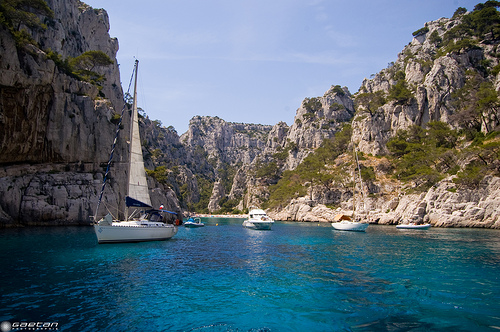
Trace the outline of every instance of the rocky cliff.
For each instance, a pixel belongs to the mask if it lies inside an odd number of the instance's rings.
[[[178,160],[178,164],[188,169],[194,174],[201,174],[213,183],[208,201],[208,211],[213,212],[221,209],[221,202],[229,200],[233,207],[242,210],[252,205],[259,205],[269,196],[268,187],[277,179],[255,179],[256,169],[271,164],[276,166],[276,176],[283,170],[293,170],[313,151],[320,146],[325,139],[331,139],[342,126],[351,119],[354,113],[354,104],[348,89],[333,85],[322,97],[306,98],[298,109],[294,122],[290,127],[284,122],[271,126],[227,122],[217,117],[204,117],[198,116],[191,119],[188,131],[179,137],[185,157]],[[179,188],[179,181],[173,180],[173,186]],[[189,183],[197,182],[193,175]],[[198,199],[191,203],[199,203]]]
[[[188,131],[181,136],[181,142],[186,146],[188,150],[193,151],[197,147],[201,147],[206,153],[206,159],[215,159],[218,163],[222,163],[239,164],[237,163],[250,164],[263,150],[272,126],[260,125],[237,123],[229,123],[217,117],[205,117],[197,116],[190,120]],[[192,156],[188,155],[188,161]]]
[[[174,129],[142,115],[140,125],[146,167],[148,171],[153,204],[165,204],[168,209],[201,212],[238,212],[254,205],[268,208],[268,213],[278,220],[331,221],[337,213],[351,213],[354,207],[374,223],[391,224],[412,221],[429,222],[436,226],[500,228],[500,217],[497,210],[500,194],[500,167],[498,130],[500,103],[497,98],[500,85],[499,15],[495,6],[491,3],[477,7],[470,14],[459,8],[453,17],[426,23],[399,55],[397,60],[370,79],[365,79],[355,95],[339,85],[332,85],[323,96],[305,98],[297,110],[293,124],[279,123],[273,126],[227,122],[217,117],[197,116],[191,119],[188,131],[180,136]],[[92,50],[100,50],[115,60],[118,42],[108,36],[109,22],[105,11],[93,9],[79,1],[47,0],[55,16],[46,18],[47,29],[27,28],[34,41],[20,45],[8,27],[0,28],[0,126],[0,191],[5,194],[0,198],[0,220],[5,224],[43,224],[47,222],[87,222],[99,191],[116,124],[116,116],[124,105],[117,63],[97,69],[107,80],[98,84],[70,76],[59,61]],[[125,144],[119,144],[105,205],[117,210],[123,199],[121,181],[126,175],[120,166],[127,153]],[[359,168],[365,183],[355,187],[351,178],[354,167],[353,149],[360,153]]]
[[[432,121],[446,123],[463,134],[475,130],[487,134],[498,129],[498,89],[500,84],[498,73],[498,36],[493,32],[495,23],[485,18],[485,11],[492,15],[498,15],[498,11],[478,5],[473,13],[458,11],[451,20],[445,18],[425,24],[424,28],[414,33],[414,38],[398,56],[398,60],[369,80],[365,79],[354,99],[358,109],[352,123],[352,144],[365,154],[376,155],[385,155],[389,153],[387,143],[400,131],[416,127],[427,128]],[[374,181],[369,182],[368,195],[366,199],[368,217],[373,223],[392,224],[412,221],[427,222],[437,226],[500,228],[500,218],[494,207],[499,201],[498,166],[486,167],[492,175],[484,177],[476,187],[457,186],[454,175],[449,175],[426,191],[415,195],[406,190],[416,183],[389,182],[382,161],[372,166],[381,170]],[[332,213],[324,207],[317,212],[319,202],[307,200],[301,202],[294,200],[284,211],[277,211],[275,217],[303,220],[331,220]],[[462,166],[472,163],[473,156],[466,153],[468,143],[455,151],[454,161]],[[338,212],[349,213],[352,209],[352,199],[338,202]],[[490,162],[498,164],[498,147],[495,139],[489,143],[494,151]],[[440,159],[446,159],[444,151]],[[421,158],[433,159],[430,155]],[[466,155],[460,160],[459,154]],[[361,163],[367,166],[367,160]],[[472,172],[469,167],[466,173]]]
[[[404,84],[412,96],[406,100],[393,100],[371,111],[367,109],[366,103],[361,102],[359,116],[353,123],[353,140],[362,152],[376,154],[387,154],[386,142],[400,129],[406,129],[413,125],[424,126],[430,121],[441,121],[449,124],[456,128],[460,127],[459,119],[455,116],[461,106],[457,102],[457,93],[465,84],[468,79],[467,75],[468,71],[473,71],[482,76],[493,84],[497,90],[500,86],[500,76],[487,72],[499,64],[497,53],[498,42],[493,35],[486,35],[481,38],[470,39],[475,43],[469,47],[460,48],[444,53],[442,42],[443,38],[452,38],[445,34],[462,23],[463,15],[453,19],[443,18],[439,20],[426,23],[423,31],[413,38],[398,56],[397,61],[375,75],[373,79],[365,79],[360,89],[360,94],[376,94],[380,92],[388,96],[399,81]],[[481,124],[483,131],[495,125],[497,120],[488,119]],[[456,37],[457,41],[461,38]]]
[[[53,15],[41,16],[41,21],[47,22],[46,27],[18,24],[19,28],[14,29],[4,22],[0,27],[0,193],[0,223],[8,224],[88,223],[96,204],[96,198],[101,186],[104,168],[108,158],[116,126],[114,119],[124,105],[116,54],[119,42],[109,36],[109,21],[105,10],[96,10],[77,0],[47,0]],[[99,85],[70,75],[64,66],[64,59],[75,58],[88,51],[101,51],[115,61],[110,65],[96,67],[95,71],[106,79]],[[122,204],[124,189],[121,184],[126,172],[118,167],[111,179],[106,196],[107,204],[115,209]],[[127,154],[125,144],[118,143],[115,164],[119,165]],[[25,41],[19,37],[18,31],[23,31],[22,36],[28,36]],[[176,199],[171,209],[178,208]],[[159,197],[169,196],[162,192]]]
[[[427,24],[414,34],[414,38],[403,50],[396,61],[369,80],[365,79],[355,96],[339,86],[333,86],[321,97],[305,98],[298,110],[294,122],[289,128],[285,123],[276,124],[258,146],[245,141],[236,149],[244,152],[237,156],[230,153],[221,158],[217,151],[225,151],[231,139],[220,132],[202,142],[190,143],[204,148],[214,161],[215,165],[223,161],[230,164],[242,163],[233,174],[231,186],[224,189],[219,180],[213,188],[209,206],[211,211],[219,210],[222,206],[214,203],[229,199],[239,211],[252,205],[268,205],[273,185],[283,180],[287,170],[299,173],[308,156],[324,144],[325,140],[335,140],[335,135],[348,123],[353,127],[349,145],[365,155],[360,167],[372,170],[374,178],[365,183],[365,209],[373,223],[390,224],[412,221],[427,221],[437,226],[500,228],[498,213],[492,208],[499,201],[498,170],[490,166],[488,175],[475,188],[457,185],[452,170],[427,190],[412,193],[411,189],[417,182],[402,182],[395,179],[393,160],[380,157],[391,154],[386,144],[401,130],[409,130],[415,126],[426,129],[429,123],[446,123],[459,132],[478,130],[488,135],[499,125],[498,102],[499,77],[498,44],[492,21],[484,22],[484,7],[478,6],[472,14],[459,9],[452,19],[443,18]],[[352,190],[344,184],[338,183],[315,185],[307,181],[302,184],[306,189],[301,195],[299,190],[286,206],[280,205],[268,211],[271,215],[280,220],[331,221],[335,213],[351,213],[354,202]],[[494,102],[485,109],[480,109],[481,101],[471,90],[480,90],[490,85],[494,88]],[[473,163],[470,154],[465,153],[470,142],[453,151],[463,155],[454,159],[455,166],[462,170]],[[194,120],[183,142],[190,142],[193,132],[209,124],[199,119]],[[331,167],[352,164],[348,155],[342,155]],[[472,28],[475,20],[490,26],[480,33],[478,28]],[[245,151],[246,147],[256,147],[258,152],[252,156]],[[494,147],[492,160],[495,165],[498,160],[498,147]],[[360,198],[356,203],[358,210],[362,208]],[[477,102],[471,106],[467,99]],[[495,139],[488,144],[497,144]]]

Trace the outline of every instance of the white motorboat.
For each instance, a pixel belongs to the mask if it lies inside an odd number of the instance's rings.
[[[429,229],[431,226],[431,224],[423,224],[409,223],[407,224],[400,224],[396,226],[396,228],[401,229],[418,229],[422,230]]]
[[[261,209],[256,208],[252,208],[249,212],[249,218],[244,221],[242,225],[247,228],[251,229],[260,230],[270,230],[274,222],[270,217],[268,217],[265,211]]]
[[[202,223],[200,218],[192,218],[192,217],[190,218],[184,222],[184,226],[188,228],[196,228],[205,226],[204,223]]]
[[[120,126],[127,107],[127,102],[124,106],[109,159],[94,217],[94,229],[99,243],[134,242],[166,240],[174,236],[178,230],[176,225],[180,223],[177,218],[176,224],[164,222],[167,219],[172,219],[165,215],[165,213],[172,214],[178,213],[163,210],[161,206],[159,210],[152,209],[144,166],[139,129],[137,107],[137,79],[138,61],[136,60],[134,69],[135,79],[133,101],[130,123],[129,153],[128,164],[128,181],[126,201],[125,217],[122,221],[114,220],[110,213],[98,221],[97,217],[106,184],[106,180],[109,172],[118,136]],[[133,209],[132,213],[129,216],[129,209]]]

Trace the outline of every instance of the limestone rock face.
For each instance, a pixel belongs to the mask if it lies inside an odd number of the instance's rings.
[[[224,190],[224,188],[220,182],[215,182],[214,185],[211,198],[210,199],[208,206],[209,211],[216,211],[221,208],[220,207],[219,202],[225,195]]]
[[[0,94],[1,101],[0,124],[4,129],[0,135],[0,163],[43,162],[83,162],[97,164],[107,159],[108,149],[103,149],[99,146],[108,146],[114,135],[113,125],[109,121],[114,111],[119,112],[123,106],[118,67],[116,63],[104,69],[107,79],[101,91],[109,98],[107,102],[98,100],[98,88],[89,83],[73,79],[61,71],[52,60],[48,60],[44,50],[52,50],[58,52],[64,58],[71,56],[75,57],[86,51],[101,50],[114,59],[118,50],[117,41],[108,37],[109,21],[104,11],[97,12],[88,6],[79,8],[80,1],[47,1],[55,14],[54,24],[50,24],[46,30],[33,32],[34,38],[41,45],[39,49],[29,45],[29,51],[23,48],[17,48],[11,35],[7,30],[0,28],[0,44],[3,48],[0,60]]]
[[[181,142],[191,151],[188,157],[188,162],[190,157],[194,158],[195,153],[197,149],[202,148],[206,154],[206,158],[212,158],[216,159],[218,163],[240,163],[249,164],[263,151],[267,140],[267,136],[272,128],[272,126],[236,123],[229,123],[217,117],[208,117],[196,116],[190,120],[189,130],[180,137]]]
[[[268,139],[266,145],[265,154],[275,153],[278,149],[282,148],[286,145],[289,131],[288,125],[284,122],[279,122],[278,124],[274,125],[269,133]]]
[[[372,167],[377,179],[364,184],[366,193],[365,205],[347,185],[349,179],[308,187],[306,195],[268,212],[274,219],[329,222],[337,213],[350,214],[353,209],[366,212],[371,223],[394,224],[405,222],[427,222],[444,227],[478,227],[499,228],[499,177],[487,176],[476,191],[456,188],[451,177],[440,182],[425,193],[403,195],[400,182],[391,178],[391,164],[384,156],[387,152],[386,143],[400,130],[415,125],[424,126],[431,121],[443,121],[456,128],[454,93],[465,85],[468,71],[486,66],[491,69],[498,65],[498,40],[476,40],[476,47],[443,55],[435,42],[462,19],[442,19],[426,23],[428,31],[417,35],[402,51],[395,62],[369,80],[363,80],[359,93],[352,95],[345,87],[331,86],[324,95],[303,100],[291,125],[281,122],[273,126],[227,122],[217,117],[197,116],[191,119],[188,131],[179,136],[173,127],[166,128],[144,116],[139,121],[146,167],[165,184],[148,177],[152,204],[175,212],[195,204],[210,196],[208,210],[217,211],[228,199],[235,201],[239,210],[263,204],[270,196],[270,189],[285,171],[292,171],[326,139],[332,139],[346,123],[352,126],[352,144],[367,157],[362,167]],[[45,30],[31,32],[37,44],[18,48],[9,31],[0,26],[0,192],[8,194],[0,195],[0,224],[88,223],[100,192],[105,168],[116,130],[115,117],[123,108],[123,92],[117,63],[96,70],[107,78],[101,89],[69,76],[46,56],[50,49],[64,58],[77,56],[89,50],[100,50],[115,60],[119,42],[109,36],[109,20],[106,11],[93,8],[77,0],[46,0],[56,15]],[[127,133],[123,130],[116,149],[102,212],[122,208],[125,189],[123,184],[127,174],[123,161],[127,159]],[[403,100],[388,97],[392,88],[403,80],[412,97]],[[373,108],[361,103],[363,94],[384,94],[388,98]],[[499,123],[493,117],[483,119],[483,129]],[[494,87],[500,91],[500,74],[490,77]],[[353,162],[341,156],[334,163],[347,164]]]
[[[14,224],[19,221],[26,225],[67,224],[89,224],[96,206],[96,196],[102,182],[102,174],[98,173],[95,174],[75,171],[68,171],[63,167],[56,173],[56,167],[50,167],[50,173],[37,166],[35,170],[26,165],[18,168],[24,175],[16,175],[16,168],[9,169],[9,174],[4,173],[0,179],[0,189],[4,194],[1,200],[0,209],[0,221],[4,224]],[[117,200],[117,192],[111,187],[105,201],[114,204]],[[27,171],[36,171],[26,176]]]
[[[281,211],[277,212],[272,211],[268,213],[270,217],[276,220],[288,220],[295,221],[318,222],[331,222],[337,213],[337,212],[329,208],[322,204],[316,204],[314,201],[303,198],[298,199],[294,200]]]
[[[322,142],[326,139],[334,137],[335,133],[342,129],[342,123],[350,121],[354,113],[354,104],[350,94],[346,87],[342,89],[338,86],[332,86],[322,97],[312,98],[307,98],[303,101],[301,106],[297,111],[294,121],[290,128],[286,137],[286,142],[292,142],[294,145],[294,149],[287,159],[287,169],[293,169],[314,149],[320,146]]]
[[[479,189],[475,190],[465,189],[457,189],[450,179],[444,180],[427,192],[419,195],[405,195],[399,198],[396,205],[395,200],[391,205],[392,209],[388,212],[378,211],[374,211],[370,215],[372,222],[383,224],[394,224],[406,222],[427,222],[439,227],[471,227],[500,228],[500,214],[497,207],[500,201],[500,178],[497,177],[487,176],[482,182]]]
[[[78,80],[68,75],[46,56],[49,49],[64,58],[76,57],[87,51],[100,50],[115,60],[119,42],[109,36],[109,20],[105,10],[96,10],[77,0],[46,0],[55,15],[44,30],[30,31],[38,46],[30,45],[18,47],[9,31],[0,26],[0,129],[0,185],[2,193],[11,193],[0,197],[0,222],[4,225],[62,223],[89,223],[100,191],[104,171],[115,135],[116,125],[112,121],[114,114],[120,113],[124,103],[117,60],[112,65],[94,69],[106,77],[101,90],[89,83]],[[127,144],[121,139],[115,148],[114,171],[110,176],[105,197],[108,206],[123,207],[126,172],[121,166],[127,155]],[[162,197],[166,194],[158,192],[151,193],[153,202],[156,195]],[[176,198],[172,209],[179,204]]]
[[[112,59],[116,59],[116,54],[119,48],[118,39],[109,37],[110,24],[107,12],[103,9],[95,9],[80,1],[70,0],[47,0],[48,5],[53,9],[56,18],[51,23],[49,28],[45,30],[35,32],[35,38],[43,50],[50,49],[60,54],[64,58],[69,56],[76,57],[89,50],[99,50],[105,53]],[[118,63],[115,61],[112,65],[96,69],[100,74],[104,74],[106,78],[106,83],[103,87],[102,91],[106,98],[110,100],[116,111],[120,111],[123,104],[122,91]]]
[[[359,117],[353,123],[353,140],[363,153],[382,154],[387,153],[386,142],[400,129],[406,129],[413,125],[425,126],[429,121],[441,121],[456,126],[451,117],[456,107],[453,103],[453,93],[464,86],[468,69],[477,68],[480,63],[489,62],[493,66],[498,63],[498,59],[494,56],[496,47],[489,41],[482,42],[479,47],[458,53],[450,53],[433,60],[439,49],[436,44],[430,37],[433,33],[442,38],[448,27],[452,27],[458,22],[452,19],[443,18],[426,24],[430,31],[417,37],[399,53],[398,59],[392,66],[379,72],[373,79],[363,81],[360,91],[370,93],[381,91],[387,94],[392,86],[396,83],[396,72],[403,72],[407,86],[414,87],[413,99],[403,105],[395,101],[391,101],[382,106],[369,116]],[[494,83],[495,87],[500,85],[498,76]]]

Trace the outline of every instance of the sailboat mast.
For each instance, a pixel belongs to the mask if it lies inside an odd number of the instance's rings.
[[[356,162],[358,171],[358,175],[360,180],[360,190],[363,202],[363,211],[366,212],[366,202],[364,189],[363,184],[363,182],[360,169],[358,155],[357,156],[357,151],[355,151]]]
[[[356,168],[354,168],[353,171],[353,209],[352,218],[354,221],[356,206]],[[355,157],[355,148],[353,144],[353,157]]]

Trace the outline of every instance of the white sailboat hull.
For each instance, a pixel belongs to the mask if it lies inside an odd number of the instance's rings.
[[[176,226],[168,224],[161,224],[159,223],[154,225],[148,222],[144,225],[137,224],[135,225],[126,222],[121,225],[123,223],[114,223],[106,226],[97,224],[94,225],[94,229],[99,243],[109,243],[132,242],[160,241],[169,239],[177,233],[178,229]]]
[[[346,220],[339,222],[335,222],[331,224],[333,228],[337,230],[348,231],[354,231],[363,232],[368,228],[369,224],[370,223],[365,223],[350,221],[344,221]]]

